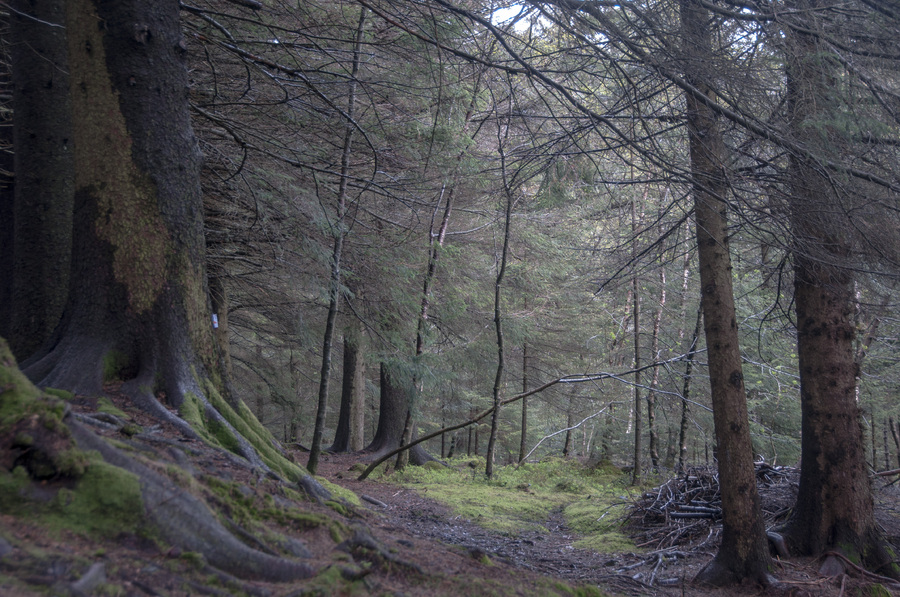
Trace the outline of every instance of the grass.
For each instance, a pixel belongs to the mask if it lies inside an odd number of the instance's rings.
[[[484,476],[484,458],[463,458],[449,459],[449,467],[410,467],[399,473],[381,473],[382,479],[411,488],[450,507],[455,514],[487,528],[510,535],[528,531],[543,531],[547,522],[554,513],[562,513],[568,527],[579,537],[572,545],[600,552],[636,551],[634,544],[620,529],[624,506],[629,503],[628,477],[612,467],[591,469],[576,461],[552,458],[536,463],[495,468],[494,478],[488,481]]]

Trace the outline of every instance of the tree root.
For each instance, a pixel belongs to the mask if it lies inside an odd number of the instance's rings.
[[[388,562],[406,568],[419,574],[424,574],[423,570],[416,564],[399,558],[384,548],[364,529],[356,528],[352,537],[339,544],[336,549],[355,555],[376,559],[376,563],[381,563]]]
[[[837,551],[829,551],[822,554],[823,563],[819,573],[828,576],[837,576],[849,570],[853,571],[862,577],[868,580],[885,584],[895,589],[900,589],[900,583],[896,579],[885,576],[879,575],[863,568],[853,562],[843,554]],[[839,572],[833,573],[837,568],[840,568]]]
[[[185,550],[200,553],[212,567],[227,570],[239,578],[275,582],[284,582],[312,577],[316,572],[309,565],[284,558],[270,555],[249,547],[237,539],[220,524],[205,503],[177,486],[165,477],[153,471],[112,446],[76,421],[70,418],[67,423],[81,449],[97,450],[107,463],[120,467],[134,474],[139,478],[146,517],[154,524],[165,540]]]

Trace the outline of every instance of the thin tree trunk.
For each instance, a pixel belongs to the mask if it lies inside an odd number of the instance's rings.
[[[660,463],[659,452],[659,440],[656,422],[656,392],[659,382],[659,374],[660,366],[653,366],[650,386],[647,396],[649,439],[649,446],[651,462],[654,469],[658,469]],[[651,354],[655,360],[659,362],[659,335],[663,311],[666,301],[666,279],[665,268],[661,263],[659,271],[661,287],[659,305],[654,317],[651,345]]]
[[[573,404],[573,397],[571,394],[568,399],[566,414],[566,431],[563,449],[563,457],[567,458],[572,455],[573,439],[573,430],[572,428],[574,423]]]
[[[891,433],[894,443],[896,451],[897,456],[898,468],[900,468],[900,435],[898,435],[898,427],[895,427],[894,421],[892,417],[888,417],[889,425]]]
[[[504,343],[502,320],[501,290],[508,260],[512,207],[514,202],[512,190],[507,175],[504,148],[501,140],[499,152],[501,159],[501,166],[506,200],[505,205],[505,211],[503,241],[500,258],[500,262],[494,285],[494,319],[497,349],[497,366],[492,393],[494,409],[491,420],[491,426],[487,451],[485,475],[490,480],[493,476],[493,463],[499,427],[502,383],[505,362]]]
[[[311,475],[316,473],[326,418],[335,322],[339,306],[341,291],[341,263],[346,223],[348,186],[351,150],[355,127],[354,119],[356,106],[357,76],[360,62],[362,40],[367,12],[366,8],[361,7],[354,45],[352,68],[349,85],[347,116],[341,158],[341,170],[336,209],[336,218],[331,230],[334,237],[329,290],[329,304],[324,335],[319,390],[314,430],[307,467]]]
[[[521,462],[523,461],[527,452],[527,438],[528,420],[527,397],[522,399],[521,426],[520,441],[518,461]],[[526,340],[523,344],[522,373],[522,392],[528,392],[528,369],[529,365],[528,358],[528,344]],[[527,310],[527,298],[526,300],[526,312]]]
[[[884,454],[885,470],[890,470],[891,467],[890,462],[890,447],[888,439],[888,421],[886,418],[883,422],[883,438]]]
[[[444,242],[452,210],[456,179],[459,174],[459,169],[467,150],[463,150],[458,154],[451,178],[453,183],[442,187],[430,224],[428,242],[429,246],[428,263],[423,283],[423,290],[415,343],[415,360],[419,362],[424,353],[425,337],[425,330],[431,298],[431,286],[436,273],[440,252]],[[418,398],[414,395],[400,438],[400,446],[408,444],[414,436],[415,420],[413,409]],[[476,80],[471,100],[464,118],[463,133],[467,130],[473,117],[481,83],[481,72]],[[395,468],[401,471],[408,462],[409,452],[403,451],[398,454]],[[441,203],[444,199],[444,210],[436,233],[434,228],[436,215]],[[415,380],[414,391],[418,394],[420,380]],[[424,455],[424,450],[420,448],[420,453]]]
[[[633,485],[639,484],[642,476],[641,458],[642,448],[642,433],[641,396],[640,392],[641,376],[640,370],[641,366],[640,341],[640,307],[639,278],[635,275],[632,280],[633,304],[634,346],[634,367],[635,371],[634,388],[634,446],[632,480]],[[637,220],[636,201],[632,199],[632,211],[631,215],[632,221],[632,234],[636,237],[637,227]]]
[[[679,445],[678,470],[683,471],[685,467],[685,463],[687,451],[687,441],[690,410],[690,393],[692,378],[692,369],[701,329],[703,312],[702,308],[698,308],[696,322],[686,360],[684,382],[682,390],[681,408],[681,416],[679,432]]]

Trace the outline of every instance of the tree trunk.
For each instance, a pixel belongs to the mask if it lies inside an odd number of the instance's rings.
[[[573,396],[570,394],[568,401],[566,412],[566,431],[563,449],[562,452],[564,458],[568,458],[572,454],[573,438],[573,416],[574,418],[573,409]]]
[[[522,401],[520,441],[518,461],[521,462],[523,461],[527,452],[527,438],[528,420],[527,397],[523,397]],[[529,365],[528,358],[528,344],[526,340],[523,344],[522,369],[522,392],[528,392],[528,369]],[[525,309],[527,312],[527,298]]]
[[[697,97],[687,93],[686,102],[694,201],[694,210],[701,280],[703,317],[707,345],[723,515],[722,539],[717,555],[698,574],[697,581],[715,585],[733,584],[747,581],[770,584],[768,570],[770,562],[757,490],[735,312],[726,215],[725,149],[715,113]],[[680,0],[686,79],[712,99],[714,95],[699,73],[711,55],[708,15],[697,0]]]
[[[652,376],[647,398],[649,439],[649,447],[651,462],[654,469],[658,469],[660,464],[659,449],[659,434],[656,424],[656,392],[659,382],[659,371],[660,367],[657,365],[652,368]],[[651,345],[651,354],[655,360],[659,361],[659,335],[663,311],[666,300],[666,278],[664,264],[659,264],[659,271],[661,287],[659,305],[654,317]]]
[[[640,483],[642,475],[641,457],[642,449],[642,415],[640,386],[641,382],[640,323],[640,305],[639,280],[636,275],[632,280],[633,302],[634,346],[634,402],[634,444],[632,486]],[[636,202],[632,198],[632,234],[636,236],[637,228]]]
[[[380,366],[380,407],[377,428],[372,442],[366,447],[365,451],[374,453],[371,458],[375,459],[399,446],[409,406],[409,387],[412,383],[411,376],[404,380],[397,367],[383,362]],[[412,464],[419,465],[434,459],[425,452],[421,445],[416,445],[410,451],[409,460]]]
[[[0,31],[5,32],[0,38],[0,99],[0,128],[0,280],[8,281],[0,285],[0,337],[8,338],[12,323],[11,318],[12,284],[14,265],[13,247],[14,243],[14,173],[13,132],[12,79],[11,81],[9,35],[11,24],[8,10],[0,18]]]
[[[361,46],[367,12],[366,8],[361,8],[354,43],[352,67],[349,82],[349,92],[347,98],[347,120],[344,124],[345,128],[341,157],[341,167],[336,209],[335,220],[331,230],[334,236],[329,289],[329,304],[324,335],[318,400],[314,430],[307,467],[311,475],[316,473],[324,430],[331,371],[331,356],[335,325],[341,297],[341,262],[345,235],[351,148],[356,125],[354,121],[356,106],[357,77],[361,56]]]
[[[253,444],[235,427],[256,424],[245,405],[228,394],[214,338],[206,285],[205,248],[199,180],[200,153],[191,126],[186,93],[188,82],[177,1],[93,3],[88,0],[66,2],[66,16],[75,162],[75,196],[71,283],[66,311],[54,340],[31,358],[24,372],[41,384],[87,395],[101,395],[104,380],[115,377],[126,380],[121,389],[136,405],[188,435],[226,446],[267,472],[274,463],[304,480],[308,475],[287,463],[266,438],[252,434]],[[183,416],[175,415],[159,402],[158,392]]]
[[[35,353],[51,336],[62,315],[68,294],[72,240],[73,188],[74,171],[71,112],[65,22],[65,2],[58,0],[27,1],[17,0],[11,3],[10,59],[13,86],[15,157],[15,179],[13,269],[10,288],[11,296],[8,341],[18,359],[23,360]]]
[[[333,444],[328,450],[332,452],[340,452],[357,451],[362,449],[362,442],[361,433],[364,420],[360,415],[364,415],[365,390],[364,367],[361,346],[362,336],[359,329],[352,327],[344,336],[342,389],[340,410],[337,429]]]
[[[684,470],[687,453],[687,441],[690,407],[690,393],[692,378],[692,370],[694,358],[697,348],[702,322],[703,309],[698,307],[695,327],[692,335],[691,344],[687,354],[681,404],[682,405],[681,416],[679,431],[679,452],[677,470],[682,471]]]
[[[892,561],[875,525],[873,500],[866,468],[861,416],[856,399],[857,364],[854,352],[856,330],[852,318],[854,302],[852,274],[839,265],[850,251],[844,239],[842,220],[832,215],[840,210],[841,198],[829,172],[822,172],[816,159],[791,155],[789,166],[791,224],[793,235],[794,285],[801,400],[801,475],[796,507],[785,527],[785,540],[790,550],[803,555],[817,555],[834,550],[884,573],[898,575],[897,566],[883,567]],[[787,33],[787,103],[790,131],[803,146],[826,159],[841,148],[841,132],[833,130],[831,122],[841,107],[834,104],[835,90],[840,88],[836,62],[829,55],[829,47],[815,35],[792,30]],[[798,0],[793,8],[810,16],[806,31],[817,31],[814,13],[821,6],[818,0]],[[844,564],[830,555],[823,565],[823,574],[838,574]]]
[[[208,299],[199,175],[200,153],[191,127],[187,98],[188,83],[178,3],[174,0],[101,2],[70,0],[65,4],[75,160],[72,275],[66,310],[55,337],[32,360],[27,372],[41,384],[91,396],[102,395],[104,380],[114,375],[127,380],[120,389],[133,403],[184,432],[240,454],[263,473],[294,481],[315,500],[331,497],[307,473],[284,458],[244,404],[227,395],[212,326]],[[146,515],[166,541],[201,554],[213,565],[243,577],[278,580],[309,577],[312,568],[249,548],[233,537],[196,497],[71,420],[66,422],[82,449],[97,450],[107,462],[138,475]],[[174,415],[158,401],[158,392],[183,415]]]
[[[493,478],[493,465],[496,443],[498,438],[501,407],[501,397],[502,383],[505,364],[504,339],[502,320],[501,290],[508,260],[513,196],[513,190],[507,177],[506,163],[503,143],[501,141],[499,150],[505,195],[505,211],[503,241],[498,269],[494,286],[494,318],[497,352],[497,365],[494,383],[492,391],[493,409],[489,439],[486,457],[486,467],[485,474],[488,479]]]

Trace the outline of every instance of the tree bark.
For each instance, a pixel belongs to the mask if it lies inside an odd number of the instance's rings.
[[[11,22],[8,12],[0,17],[0,59],[0,97],[5,98],[0,100],[0,280],[8,281],[0,285],[0,337],[8,338],[12,323],[11,318],[12,285],[14,266],[14,175],[12,83],[11,75],[9,42]]]
[[[636,275],[632,280],[633,303],[634,345],[634,367],[635,371],[634,388],[634,441],[632,485],[636,485],[640,483],[642,475],[642,465],[641,461],[642,447],[642,415],[640,386],[641,382],[640,323],[640,305],[639,280]],[[636,200],[632,199],[632,211],[631,215],[632,221],[632,234],[636,236],[637,224]]]
[[[334,441],[328,452],[340,452],[357,451],[362,449],[362,440],[361,435],[364,419],[359,416],[364,413],[365,390],[364,385],[364,363],[361,347],[362,335],[356,327],[352,327],[344,334],[343,369],[341,403],[337,429]]]
[[[522,401],[520,441],[518,461],[521,462],[523,461],[527,452],[528,409],[527,406],[527,398],[523,398]],[[529,383],[528,378],[528,369],[529,365],[528,356],[528,344],[526,340],[523,344],[522,367],[522,393],[527,392]],[[526,299],[525,309],[527,312],[527,301]]]
[[[722,539],[717,555],[697,575],[696,580],[713,585],[733,584],[748,581],[766,584],[771,582],[768,572],[770,562],[757,489],[734,303],[726,214],[725,148],[715,113],[695,96],[688,94],[686,100],[696,230],[702,294],[703,319],[708,355],[723,515]],[[711,56],[708,15],[697,0],[681,0],[680,7],[686,77],[699,89],[714,98],[712,91],[701,75],[701,70]]]
[[[852,317],[854,302],[852,274],[840,265],[849,251],[840,219],[832,215],[841,209],[840,188],[813,158],[792,155],[789,162],[789,201],[793,238],[794,282],[801,403],[801,477],[796,507],[785,527],[785,539],[790,551],[805,555],[816,555],[835,550],[888,574],[898,575],[896,564],[884,569],[892,560],[875,525],[873,500],[866,468],[861,416],[856,399],[857,364],[854,351],[856,332]],[[805,31],[787,31],[787,107],[791,133],[807,148],[824,159],[841,148],[841,133],[832,128],[835,89],[839,89],[837,65],[828,54],[828,48],[816,34],[815,10],[821,7],[819,0],[798,0],[793,7],[809,16]],[[823,565],[823,571],[830,574],[842,564],[831,555]]]
[[[412,382],[412,376],[403,377],[397,366],[382,362],[380,366],[380,405],[378,424],[373,440],[364,450],[372,453],[371,459],[377,459],[382,455],[393,450],[399,446],[409,406],[409,388]],[[434,460],[421,446],[417,445],[410,450],[409,462],[416,465],[421,465],[430,460]]]
[[[690,347],[687,354],[681,403],[681,416],[679,430],[679,441],[678,439],[679,450],[677,470],[682,472],[685,467],[685,463],[687,456],[687,440],[690,409],[690,393],[692,378],[692,370],[694,358],[697,348],[702,322],[702,315],[703,313],[702,308],[698,308],[695,327],[692,336]]]
[[[335,221],[332,227],[333,241],[329,291],[329,307],[327,313],[323,344],[319,391],[314,430],[307,467],[311,474],[316,473],[324,430],[331,370],[331,356],[335,325],[341,297],[341,263],[345,234],[351,149],[356,125],[354,121],[356,106],[357,77],[360,63],[362,39],[367,12],[366,8],[361,8],[354,42],[353,57],[347,102],[347,115],[341,157],[341,169],[337,200]]]
[[[10,59],[13,84],[15,163],[14,237],[8,340],[15,355],[21,361],[35,353],[51,336],[62,315],[67,299],[72,238],[74,156],[65,23],[65,2],[59,0],[17,1],[11,3]]]
[[[267,452],[268,463],[283,463],[264,437],[253,438],[255,445],[233,426],[247,422],[248,408],[228,394],[212,329],[205,264],[205,247],[199,179],[200,153],[191,126],[187,100],[187,70],[177,2],[97,2],[74,0],[65,3],[75,159],[72,274],[65,314],[54,339],[26,363],[25,372],[38,383],[87,395],[101,395],[104,380],[115,377],[126,380],[121,389],[136,405],[188,435],[225,445],[265,471],[273,470],[260,455]],[[158,401],[160,394],[184,416],[175,415]]]

